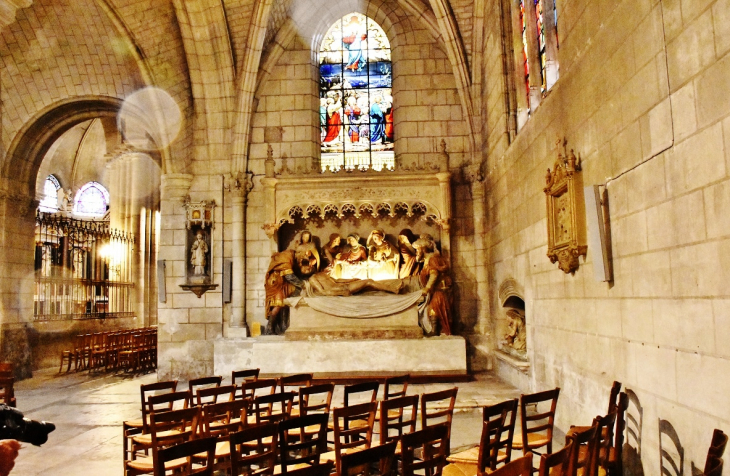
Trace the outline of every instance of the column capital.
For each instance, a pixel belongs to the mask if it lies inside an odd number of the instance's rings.
[[[173,200],[178,199],[182,201],[188,193],[194,177],[192,174],[163,174],[161,177],[161,196],[162,200]]]

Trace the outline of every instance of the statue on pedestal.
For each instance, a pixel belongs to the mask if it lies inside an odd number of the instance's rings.
[[[205,268],[207,264],[207,260],[206,256],[208,252],[208,246],[201,231],[197,232],[196,239],[191,246],[190,250],[191,252],[191,263],[194,268],[194,275],[206,275],[206,271]]]

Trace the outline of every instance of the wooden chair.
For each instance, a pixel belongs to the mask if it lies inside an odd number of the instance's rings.
[[[197,390],[200,389],[214,387],[220,387],[222,382],[222,376],[211,376],[207,377],[203,377],[189,380],[188,384],[189,390],[191,397],[190,406],[195,405],[194,399],[197,394]]]
[[[573,450],[570,461],[569,472],[570,476],[586,476],[597,469],[596,459],[597,461],[597,452],[600,435],[598,425],[596,419],[594,419],[594,425],[586,428],[582,430],[578,430],[566,436],[566,445],[572,442]]]
[[[520,438],[513,441],[513,448],[517,450],[522,450],[524,455],[528,452],[534,452],[538,449],[546,447],[546,453],[552,453],[552,442],[555,414],[560,388],[526,395],[521,395],[520,400],[521,424],[521,434]],[[538,408],[534,414],[527,414],[527,407],[531,405],[536,405]],[[540,405],[549,405],[549,409],[541,411]]]
[[[318,465],[308,466],[287,472],[288,476],[330,476],[332,472],[333,464],[332,462],[326,462]]]
[[[613,412],[616,408],[618,403],[618,399],[622,383],[614,380],[609,395],[609,401],[608,405],[607,414]],[[587,426],[571,426],[571,427],[566,434],[567,437],[571,431],[581,431],[591,427]]]
[[[490,476],[532,476],[532,466],[533,454],[529,452],[526,455],[506,464],[490,474]]]
[[[223,401],[228,401],[233,400],[237,387],[233,385],[226,385],[226,386],[203,388],[197,389],[195,405],[200,406],[205,404],[218,403],[219,398]]]
[[[681,443],[678,435],[672,424],[668,420],[658,419],[659,435],[660,470],[662,475],[671,476],[682,476],[684,465],[684,449]]]
[[[232,372],[231,384],[238,387],[234,398],[240,399],[244,398],[243,391],[239,383],[258,380],[260,369],[256,368],[257,369],[247,369],[243,370],[233,371]]]
[[[519,401],[516,399],[509,400],[493,405],[483,407],[483,421],[489,421],[500,418],[503,412],[505,414],[505,420],[498,449],[497,463],[501,464],[510,462],[512,453],[518,405]]]
[[[214,453],[214,467],[216,471],[223,471],[227,472],[231,466],[231,453],[229,439],[230,434],[242,429],[241,421],[246,421],[246,413],[249,401],[247,400],[232,400],[230,401],[207,404],[203,405],[201,409],[201,433],[206,437],[214,438],[217,442]],[[197,455],[197,459],[202,459],[202,455]]]
[[[377,402],[374,401],[340,408],[334,408],[333,413],[334,435],[334,450],[322,456],[324,461],[335,461],[338,474],[340,472],[341,456],[343,454],[371,447],[375,415],[377,408]]]
[[[290,418],[294,397],[294,392],[285,392],[266,395],[262,395],[253,399],[252,414],[256,424],[269,423],[274,423]],[[249,418],[249,423],[251,422],[251,418]]]
[[[424,428],[444,423],[447,428],[447,439],[446,456],[450,455],[450,437],[454,410],[458,388],[454,388],[431,393],[426,393],[421,396],[421,427]]]
[[[714,429],[713,435],[708,452],[704,469],[704,473],[709,473],[711,469],[711,458],[714,467],[717,465],[717,459],[721,459],[723,455],[728,442],[728,435],[718,429]]]
[[[482,473],[491,473],[496,469],[497,465],[499,449],[501,445],[501,434],[505,426],[506,410],[497,418],[481,422],[483,426],[479,446],[475,448],[446,457],[449,463],[444,469],[444,476],[475,476]],[[473,458],[473,452],[476,452],[476,462]]]
[[[231,476],[244,476],[274,475],[278,454],[278,427],[276,423],[267,423],[265,424],[248,426],[239,431],[229,435],[229,439],[231,451]]]
[[[722,458],[717,457],[713,456],[709,456],[706,462],[705,468],[702,474],[704,476],[722,476],[723,467],[724,463]]]
[[[158,450],[154,476],[165,476],[174,472],[174,476],[213,476],[214,472],[214,455],[216,447],[216,438],[202,438],[185,442],[172,446]],[[166,465],[172,463],[176,465],[181,460],[185,460],[185,465],[168,472]],[[203,459],[206,462],[202,465],[194,465],[194,461],[201,459],[201,454],[205,455]]]
[[[150,420],[152,414],[158,414],[158,416],[177,409],[187,409],[190,398],[189,391],[184,391],[180,392],[176,391],[157,395],[150,395],[147,399],[147,419],[144,423],[142,434],[132,435],[131,454],[131,460],[135,459],[138,451],[149,449],[153,444],[151,433],[152,433]]]
[[[363,382],[344,386],[343,391],[343,401],[345,407],[358,403],[368,402],[372,402],[376,401],[378,391],[379,387],[379,383],[375,381],[368,382]]]
[[[320,463],[320,457],[327,452],[327,424],[329,417],[328,413],[317,413],[290,418],[279,422],[279,435],[281,474],[287,474],[292,469],[297,469],[307,465],[316,465]]]
[[[433,426],[425,427],[424,429],[409,434],[403,435],[401,442],[402,450],[402,476],[414,476],[417,472],[423,471],[426,476],[440,476],[446,464],[446,453],[448,445],[449,435],[449,428],[445,423]],[[416,450],[420,450],[420,459],[415,456]]]
[[[383,400],[402,397],[407,395],[406,394],[411,375],[407,374],[397,376],[387,377],[384,382],[384,389]]]
[[[243,398],[247,398],[254,399],[261,395],[268,394],[272,394],[276,391],[277,385],[277,379],[258,379],[254,381],[246,381],[241,384],[242,394]]]
[[[381,445],[350,453],[346,453],[341,456],[341,471],[340,476],[354,476],[358,475],[369,476],[376,476],[371,470],[377,464],[378,471],[377,476],[393,476],[396,474],[394,462],[395,461],[396,441],[392,441]]]
[[[148,427],[148,406],[147,401],[150,396],[157,393],[166,393],[175,392],[177,385],[177,380],[172,380],[140,385],[141,407],[141,419],[123,421],[123,461],[131,459],[128,454],[129,445],[133,436],[145,432],[149,432]]]
[[[573,453],[573,441],[569,441],[567,445],[560,450],[550,454],[545,454],[541,455],[539,468],[538,471],[538,476],[572,476],[570,473],[570,459]]]
[[[14,394],[14,381],[15,383],[13,365],[14,364],[5,362],[0,364],[0,402],[1,402],[11,407],[16,407],[16,398]]]
[[[285,392],[290,391],[295,393],[295,398],[301,388],[312,385],[313,374],[309,373],[304,373],[302,374],[296,374],[283,376],[278,379],[279,392]],[[291,414],[293,416],[299,416],[299,411],[298,400],[295,400],[293,406]]]
[[[79,355],[82,350],[83,344],[83,335],[77,335],[74,339],[71,348],[69,349],[62,350],[60,362],[59,373],[61,372],[64,366],[65,361],[67,365],[66,372],[70,372],[71,368],[71,364],[74,363],[75,370],[78,370],[79,360]]]
[[[334,390],[334,384],[328,383],[299,388],[298,399],[299,415],[302,416],[318,414],[326,414],[329,418],[332,397]],[[306,435],[311,435],[319,431],[319,427],[305,428],[303,429]],[[290,434],[300,436],[297,432],[301,429],[295,427],[290,430]],[[325,430],[327,431],[329,427],[326,421]]]
[[[607,472],[609,476],[623,476],[623,455],[624,437],[626,426],[626,412],[629,402],[628,396],[625,392],[621,392],[618,398],[617,404],[615,408],[616,414],[615,435],[613,444],[609,451],[608,461],[606,463]]]
[[[125,461],[125,476],[134,476],[153,473],[158,464],[158,451],[163,448],[194,439],[197,435],[199,424],[200,408],[186,408],[184,409],[167,411],[160,413],[151,412],[150,417],[150,443],[148,447],[152,452],[152,456]],[[177,459],[165,464],[165,470],[181,469],[188,465],[188,461],[184,459]]]
[[[388,399],[380,402],[380,433],[379,440],[381,445],[394,441],[397,443],[396,454],[400,454],[401,450],[400,445],[400,441],[403,435],[409,433],[416,431],[419,396],[416,395]]]
[[[611,448],[614,442],[614,428],[617,415],[616,409],[610,413],[601,417],[597,417],[593,424],[597,423],[598,441],[596,453],[596,467],[591,472],[592,476],[597,476],[601,467],[606,472],[608,468],[608,460]]]

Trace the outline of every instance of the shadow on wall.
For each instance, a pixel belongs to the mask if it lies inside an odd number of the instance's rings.
[[[659,433],[660,470],[662,475],[673,476],[683,476],[684,460],[684,449],[682,446],[678,435],[672,424],[668,420],[658,419]]]
[[[626,389],[629,400],[629,406],[626,411],[626,441],[623,448],[622,455],[623,472],[624,476],[643,476],[644,472],[641,460],[641,440],[643,421],[643,409],[637,395],[630,389]]]

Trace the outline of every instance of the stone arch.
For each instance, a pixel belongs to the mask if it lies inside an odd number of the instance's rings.
[[[524,288],[513,278],[507,278],[502,283],[499,288],[498,296],[501,307],[506,308],[518,308],[525,309],[524,294]]]

